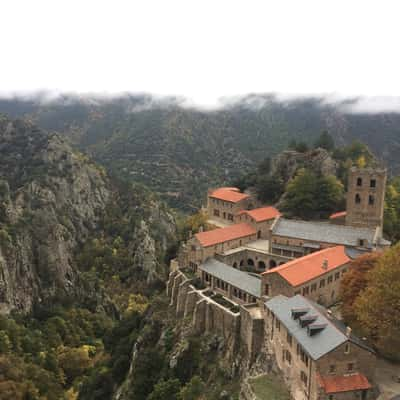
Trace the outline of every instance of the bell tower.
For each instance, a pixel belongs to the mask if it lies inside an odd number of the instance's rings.
[[[358,227],[366,227],[370,228],[383,227],[383,218],[385,194],[387,177],[387,173],[386,169],[380,169],[352,167],[349,171],[347,196],[346,203],[346,225]]]

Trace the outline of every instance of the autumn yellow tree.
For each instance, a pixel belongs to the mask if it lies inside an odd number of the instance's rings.
[[[341,309],[343,317],[350,325],[357,325],[357,318],[355,314],[354,305],[357,298],[360,294],[367,286],[367,273],[375,267],[380,256],[380,253],[374,252],[376,253],[369,253],[359,257],[351,262],[349,270],[344,276],[341,283],[340,294],[342,302],[342,309]]]
[[[375,345],[379,352],[387,357],[394,359],[400,360],[400,244],[389,249],[378,259],[376,267],[372,268],[367,274],[367,286],[356,299],[354,303],[355,314],[360,325],[364,333]]]

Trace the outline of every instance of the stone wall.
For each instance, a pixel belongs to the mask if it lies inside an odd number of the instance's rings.
[[[170,274],[167,284],[167,294],[170,299],[170,305],[175,311],[178,318],[191,318],[193,331],[200,335],[205,333],[214,334],[224,339],[225,344],[233,358],[242,350],[250,366],[253,363],[260,352],[264,341],[264,320],[259,306],[255,303],[242,306],[240,312],[235,313],[223,306],[204,294],[209,289],[201,290],[197,289],[192,285],[192,281],[180,270],[174,270]]]

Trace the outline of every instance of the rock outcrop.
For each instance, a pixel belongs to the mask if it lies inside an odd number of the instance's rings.
[[[282,152],[272,160],[271,171],[271,175],[278,176],[286,183],[292,178],[293,178],[299,168],[306,168],[320,175],[336,175],[338,166],[335,160],[334,161],[327,150],[321,148],[317,148],[303,153],[292,150],[287,150]]]
[[[73,296],[83,295],[74,263],[76,249],[97,229],[105,209],[114,197],[113,193],[117,190],[102,168],[97,166],[84,155],[71,149],[66,140],[55,134],[49,134],[22,120],[12,121],[0,115],[0,235],[0,313],[7,313],[14,310],[29,312],[35,303],[40,303],[58,294]],[[167,245],[165,236],[158,241],[151,226],[159,225],[168,232],[174,232],[173,218],[155,201],[150,201],[145,205],[146,213],[138,211],[138,220],[135,238],[130,247],[135,261],[135,268],[143,268],[149,281],[160,273],[158,259],[160,248],[165,249]]]

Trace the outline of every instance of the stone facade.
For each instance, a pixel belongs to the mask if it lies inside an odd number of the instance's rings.
[[[291,297],[297,294],[301,294],[306,297],[325,306],[329,306],[336,303],[339,298],[340,283],[344,274],[346,273],[349,267],[348,263],[323,274],[314,279],[297,286],[293,286],[277,273],[262,274],[262,293],[264,296],[273,297],[281,294],[286,296]]]
[[[382,228],[383,224],[384,201],[387,176],[387,171],[383,169],[362,169],[353,167],[349,170],[348,187],[346,206],[347,211],[346,220],[347,225],[373,228],[378,227]]]

